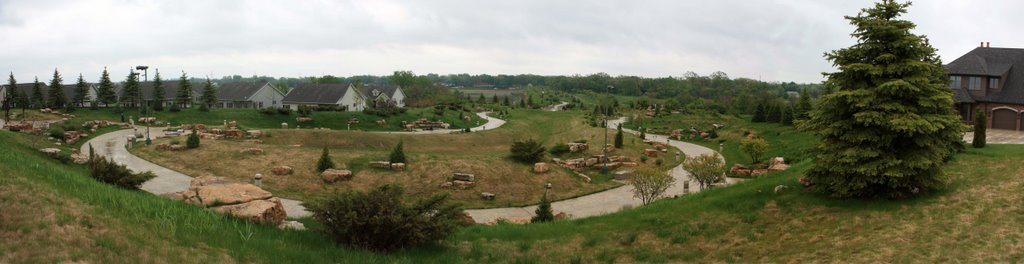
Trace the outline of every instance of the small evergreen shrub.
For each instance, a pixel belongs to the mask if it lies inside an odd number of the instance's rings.
[[[320,158],[317,163],[317,172],[319,173],[327,170],[328,169],[333,169],[335,165],[334,164],[331,158],[330,159],[329,149],[325,146],[323,149],[322,154]]]
[[[403,146],[403,142],[400,141],[393,150],[390,154],[389,159],[390,163],[405,163],[407,162],[406,157],[404,153]]]
[[[382,252],[388,252],[440,241],[456,231],[460,224],[460,220],[463,214],[462,210],[458,205],[450,204],[448,195],[444,193],[411,203],[406,203],[403,198],[403,188],[398,185],[389,184],[380,186],[368,191],[349,191],[338,193],[324,199],[305,204],[316,220],[322,224],[324,229],[337,243],[353,247]]]
[[[101,157],[92,160],[90,164],[90,175],[99,181],[127,189],[138,189],[141,184],[155,177],[152,172],[134,173],[124,166],[116,163],[106,158]]]
[[[186,141],[186,148],[189,149],[194,149],[199,147],[200,145],[200,138],[198,134],[197,130],[193,130],[191,134],[188,137]]]
[[[532,139],[528,139],[524,141],[519,141],[517,140],[513,142],[510,148],[511,156],[514,160],[525,163],[534,163],[539,161],[544,158],[545,148],[540,143]]]

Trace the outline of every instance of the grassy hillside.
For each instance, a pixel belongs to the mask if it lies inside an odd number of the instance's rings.
[[[949,262],[1005,262],[1024,258],[1024,202],[1024,167],[1018,165],[1024,154],[1024,146],[992,145],[983,149],[969,149],[945,168],[951,184],[939,192],[908,200],[835,200],[796,189],[795,179],[810,165],[805,159],[790,170],[727,187],[658,202],[648,206],[600,217],[535,225],[474,226],[462,230],[440,245],[386,255],[342,249],[315,232],[282,231],[248,224],[147,194],[113,188],[90,180],[82,167],[66,167],[44,157],[28,146],[26,136],[0,131],[0,145],[6,146],[0,154],[0,206],[0,262],[182,262],[186,263],[235,262],[280,263],[371,262],[424,263],[520,263],[543,262],[580,263],[622,262]],[[772,190],[781,184],[792,188],[777,195]]]

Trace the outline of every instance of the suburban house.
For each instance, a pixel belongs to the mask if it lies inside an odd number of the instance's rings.
[[[170,107],[176,100],[180,86],[180,81],[162,81],[162,87],[164,91],[164,99],[159,103],[162,103],[164,107]],[[139,85],[143,99],[149,105],[153,105],[155,100],[155,88],[153,82],[140,82]],[[198,102],[202,92],[202,84],[192,83],[191,87],[192,93],[192,104]],[[123,88],[116,89],[116,94],[120,97],[123,92]],[[190,104],[184,107],[190,107],[193,105]],[[118,87],[124,87],[122,85]]]
[[[72,102],[76,92],[76,84],[64,84],[61,88],[66,102]],[[23,83],[15,85],[16,89],[19,95],[23,96],[30,97],[32,92],[33,83]],[[97,98],[95,93],[94,84],[88,84],[89,86],[85,101],[82,106],[87,107],[91,106],[91,100]],[[50,88],[47,83],[40,83],[41,90],[44,100],[49,100]],[[9,90],[8,86],[6,85],[0,87],[0,104],[3,104]]]
[[[282,101],[285,107],[295,110],[300,106],[336,107],[347,111],[362,111],[365,107],[365,97],[351,84],[300,84],[289,92]]]
[[[405,94],[399,86],[364,86],[361,90],[367,105],[378,106],[384,104],[392,104],[398,107],[405,107]]]
[[[955,107],[965,122],[974,123],[975,108],[979,108],[988,115],[988,127],[993,129],[1022,130],[1022,122],[1021,117],[1024,112],[1024,49],[1008,48],[992,48],[984,42],[983,45],[954,60],[946,66],[949,73],[950,87],[954,92]]]
[[[218,102],[217,107],[228,108],[280,108],[285,95],[270,85],[269,81],[263,81],[259,82],[240,82],[224,84],[217,88],[217,96]]]

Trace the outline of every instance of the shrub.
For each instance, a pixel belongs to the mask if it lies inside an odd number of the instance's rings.
[[[444,193],[413,203],[403,202],[403,190],[400,185],[381,185],[367,192],[349,191],[338,193],[324,199],[305,204],[316,220],[322,224],[326,232],[339,244],[376,251],[391,251],[443,240],[455,231],[463,214],[459,206],[448,203],[448,195]]]
[[[179,107],[178,103],[174,103],[170,105],[169,111],[174,112],[180,112],[181,110],[180,105]]]
[[[335,165],[334,164],[331,158],[330,159],[329,149],[325,146],[322,151],[322,154],[320,158],[317,163],[317,172],[322,172],[327,170],[328,169],[333,169]]]
[[[403,142],[400,141],[393,150],[390,154],[389,159],[390,163],[405,163],[407,162],[406,157],[404,153],[403,146]]]
[[[53,126],[47,131],[47,135],[54,138],[62,140],[64,139],[64,135],[65,131],[63,127],[59,126]]]
[[[697,181],[701,190],[708,188],[714,183],[721,181],[726,170],[724,161],[715,154],[703,154],[696,157],[687,158],[683,163],[683,168],[690,173],[691,177]]]
[[[514,141],[510,148],[511,156],[514,160],[525,163],[534,163],[543,159],[545,148],[538,142],[532,139],[528,139],[524,141]]]
[[[155,177],[155,176],[152,172],[136,173],[131,172],[128,168],[123,165],[118,164],[105,158],[101,157],[93,160],[90,164],[90,175],[94,178],[102,182],[127,189],[137,189],[143,183]]]
[[[973,138],[972,145],[975,148],[981,148],[985,147],[986,143],[986,135],[987,117],[985,111],[979,107],[975,109],[976,112]]]
[[[546,193],[542,198],[538,207],[535,211],[535,215],[531,219],[531,223],[549,222],[555,220],[555,217],[552,210],[550,201],[549,201]]]
[[[548,152],[553,155],[560,155],[565,154],[570,152],[570,149],[568,145],[564,144],[556,144],[550,148]]]
[[[276,108],[277,113],[281,115],[290,115],[292,112],[293,111],[289,108],[286,107]]]
[[[307,117],[312,113],[312,109],[310,107],[303,105],[299,105],[297,110],[298,114],[302,117]]]
[[[193,130],[191,134],[188,137],[186,141],[186,148],[190,149],[194,149],[199,147],[200,145],[200,138],[198,134],[197,130]]]
[[[617,131],[614,138],[614,147],[620,149],[622,148],[623,144],[623,135],[622,126],[620,123],[617,127]]]
[[[200,103],[199,105],[199,109],[197,109],[201,112],[209,112],[210,109],[208,104],[204,103]]]
[[[275,109],[271,108],[260,108],[256,110],[258,111],[258,112],[265,115],[272,115],[278,112]]]
[[[661,158],[659,158],[655,160],[655,165],[660,166],[662,166],[664,162]]]
[[[753,163],[759,163],[762,157],[769,149],[769,145],[765,139],[761,138],[749,138],[741,140],[741,149],[751,157]]]
[[[647,166],[636,167],[631,183],[634,188],[634,197],[641,199],[642,203],[646,205],[652,202],[661,196],[670,187],[674,184],[675,180],[672,176],[667,174],[664,170]]]

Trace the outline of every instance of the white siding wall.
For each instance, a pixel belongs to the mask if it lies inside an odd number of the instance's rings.
[[[248,100],[252,102],[253,106],[259,108],[262,102],[262,108],[278,108],[282,106],[282,102],[281,101],[285,96],[279,92],[268,84],[265,85]]]
[[[339,101],[337,104],[340,106],[347,106],[348,111],[360,111],[364,110],[365,106],[365,99],[358,93],[354,87],[350,86],[345,94]]]
[[[397,107],[405,107],[405,98],[406,100],[404,93],[400,87],[395,89],[396,90],[392,98],[396,103]]]

